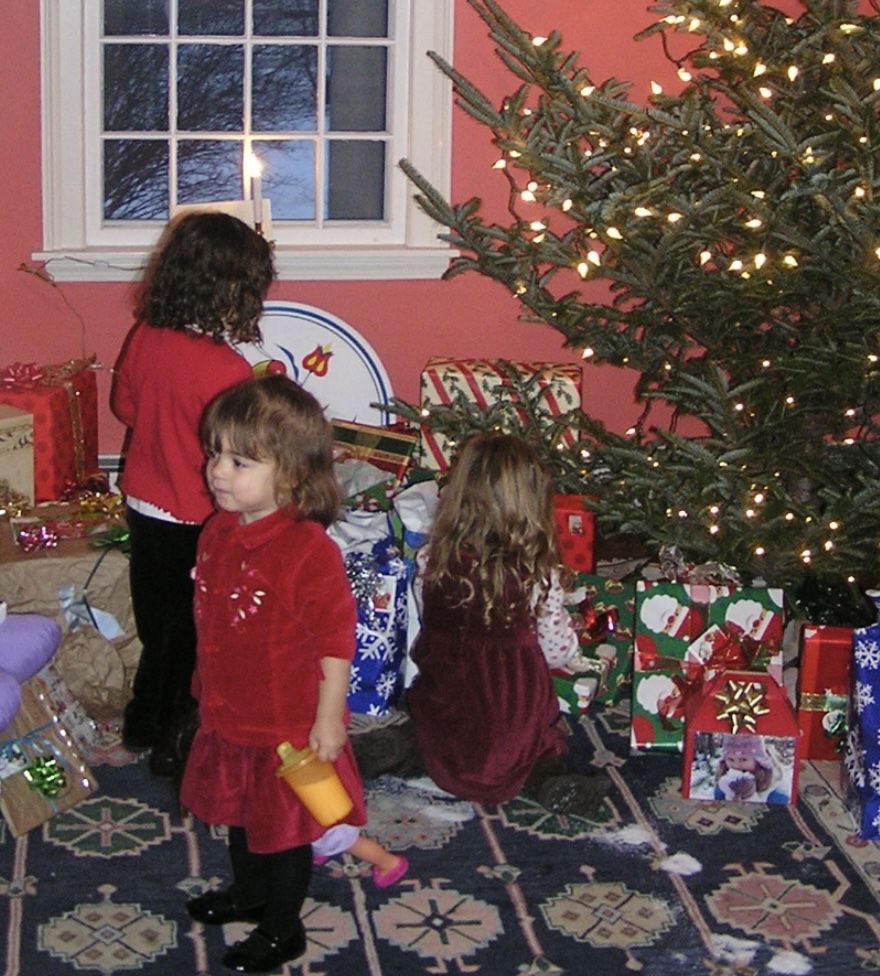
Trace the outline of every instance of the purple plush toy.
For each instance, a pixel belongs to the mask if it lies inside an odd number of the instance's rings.
[[[51,658],[60,642],[61,628],[53,619],[38,614],[6,613],[6,603],[0,603],[0,733],[11,722],[19,708],[21,700],[20,684],[40,671]]]

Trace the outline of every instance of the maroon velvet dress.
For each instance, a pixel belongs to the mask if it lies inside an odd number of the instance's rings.
[[[537,760],[564,753],[566,735],[547,663],[539,647],[534,618],[526,599],[510,621],[492,620],[488,626],[483,622],[481,607],[473,601],[460,606],[460,591],[445,581],[441,586],[426,582],[423,595],[422,629],[411,654],[419,671],[409,691],[407,700],[421,757],[427,773],[439,787],[459,797],[477,802],[500,803],[518,794]]]

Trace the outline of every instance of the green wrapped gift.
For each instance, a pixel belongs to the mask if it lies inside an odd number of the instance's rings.
[[[605,676],[595,692],[595,701],[607,704],[616,704],[622,698],[630,683],[633,654],[635,603],[635,584],[587,572],[574,573],[572,588],[578,599],[567,607],[575,617],[579,632],[580,650],[582,655],[601,664]]]

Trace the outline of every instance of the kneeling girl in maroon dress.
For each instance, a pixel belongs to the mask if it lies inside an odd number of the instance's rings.
[[[561,717],[547,661],[572,656],[578,643],[564,606],[552,512],[552,483],[533,449],[524,439],[508,434],[480,434],[465,443],[440,494],[438,510],[425,547],[419,555],[422,612],[421,629],[411,654],[419,670],[406,697],[419,756],[428,775],[443,789],[459,797],[483,803],[500,803],[523,791],[550,810],[589,816],[600,806],[609,783],[606,776],[571,773],[565,762],[567,729]]]
[[[202,418],[200,434],[206,457],[206,479],[218,509],[202,530],[194,572],[197,654],[194,693],[199,705],[199,725],[190,750],[181,787],[181,803],[203,822],[228,825],[233,884],[228,890],[207,892],[186,904],[190,917],[205,924],[257,921],[251,934],[226,952],[223,965],[238,972],[268,972],[305,952],[306,939],[300,914],[310,881],[312,861],[311,843],[325,832],[276,772],[279,763],[276,747],[286,739],[297,751],[309,746],[320,759],[332,762],[354,805],[343,821],[358,827],[366,822],[361,785],[347,733],[346,694],[355,633],[355,606],[338,547],[324,531],[340,506],[332,465],[332,431],[316,399],[285,377],[276,375],[242,382],[212,400]]]

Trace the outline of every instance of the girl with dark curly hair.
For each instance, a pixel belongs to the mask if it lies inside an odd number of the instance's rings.
[[[128,335],[115,368],[110,403],[115,414],[128,428],[119,487],[125,496],[131,543],[130,585],[137,632],[143,647],[123,725],[123,744],[131,750],[151,750],[150,769],[156,776],[176,773],[176,735],[192,707],[190,688],[195,656],[192,572],[200,526],[214,508],[203,479],[198,424],[203,408],[218,392],[252,376],[251,366],[231,344],[259,339],[258,322],[264,299],[275,273],[270,244],[238,219],[222,213],[190,211],[170,222],[152,255],[135,298],[136,323]]]

